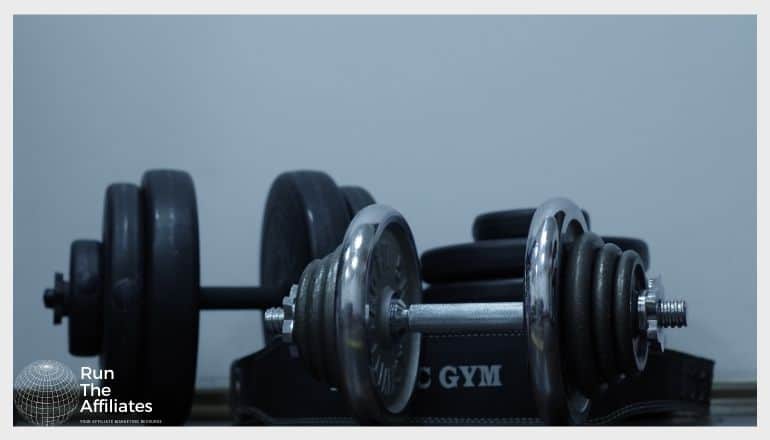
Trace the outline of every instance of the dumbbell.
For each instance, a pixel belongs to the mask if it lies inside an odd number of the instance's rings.
[[[520,300],[523,296],[523,276],[524,256],[529,228],[536,208],[526,208],[485,213],[476,217],[472,227],[473,242],[439,247],[424,252],[421,257],[422,280],[429,284],[424,291],[425,297],[430,298],[430,302],[445,301],[509,301],[513,298]],[[634,250],[641,256],[645,269],[649,268],[650,261],[649,248],[645,241],[633,237],[602,236],[604,242],[617,244],[622,250]],[[590,231],[589,214],[582,210],[587,226]]]
[[[341,390],[356,418],[363,423],[399,423],[412,394],[417,376],[421,334],[486,333],[526,331],[531,379],[539,414],[547,424],[581,423],[585,420],[593,397],[619,376],[637,374],[645,368],[649,346],[662,348],[663,328],[686,326],[685,302],[664,300],[661,281],[649,278],[636,251],[623,251],[588,230],[584,215],[574,203],[566,199],[551,199],[536,209],[529,228],[524,259],[524,302],[423,304],[419,262],[410,228],[400,213],[384,205],[372,205],[359,212],[348,227],[342,244],[328,256],[310,263],[279,307],[265,312],[266,326],[297,347],[302,359],[315,377]]]
[[[349,221],[357,211],[375,200],[361,187],[338,187],[328,175],[313,170],[283,173],[272,184],[265,207],[262,232],[261,263],[262,287],[240,287],[200,286],[199,248],[197,206],[192,178],[186,172],[171,170],[151,170],[143,175],[141,186],[124,183],[109,185],[105,194],[102,241],[76,240],[71,244],[69,283],[60,272],[55,275],[54,288],[45,290],[43,303],[54,311],[54,323],[59,324],[64,316],[68,316],[69,352],[78,356],[100,355],[100,368],[114,370],[114,378],[109,383],[115,396],[124,399],[143,399],[153,403],[153,414],[169,424],[180,424],[188,417],[193,397],[198,343],[199,311],[209,309],[263,309],[279,304],[286,288],[296,281],[307,263],[333,250],[341,241]]]

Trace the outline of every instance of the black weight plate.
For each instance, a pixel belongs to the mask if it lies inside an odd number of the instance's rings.
[[[297,171],[280,174],[272,184],[266,203],[262,228],[260,267],[261,284],[268,287],[287,288],[296,282],[307,264],[314,259],[321,258],[331,252],[341,243],[350,219],[346,203],[340,191],[332,179],[324,173],[315,171]],[[276,297],[276,304],[280,303],[281,297]]]
[[[145,173],[142,180],[142,187],[144,198],[146,248],[145,311],[144,341],[146,346],[144,359],[145,389],[148,401],[153,402],[153,417],[161,419],[164,424],[182,424],[189,415],[194,391],[198,342],[199,318],[199,298],[200,294],[198,221],[194,185],[191,177],[186,172],[171,170],[153,170]]]
[[[516,237],[527,237],[531,221],[535,211],[534,207],[525,209],[519,209],[491,212],[479,215],[474,220],[472,228],[472,233],[474,240],[492,240]]]
[[[523,279],[519,278],[513,279],[505,279],[478,281],[432,284],[426,287],[423,294],[423,302],[428,303],[452,303],[475,302],[497,302],[522,301],[524,293]]]
[[[336,298],[335,285],[337,278],[337,264],[331,266],[331,273],[328,274],[327,279],[326,286],[322,300],[323,314],[321,318],[321,329],[323,336],[323,346],[324,360],[326,364],[326,375],[325,382],[331,386],[339,388],[341,384],[340,362],[337,353],[336,326]],[[339,252],[335,252],[331,258],[335,259],[339,257]]]
[[[632,374],[640,373],[635,358],[635,344],[638,337],[637,313],[636,311],[638,292],[644,288],[644,279],[643,264],[640,256],[634,251],[630,250],[623,252],[618,263],[615,285],[614,312],[613,320],[617,358],[622,372]]]
[[[572,377],[578,389],[586,396],[591,397],[596,394],[600,382],[595,360],[596,357],[592,334],[592,288],[593,266],[595,255],[604,244],[599,236],[591,232],[584,232],[570,248],[563,277],[562,309],[564,318],[562,329],[562,336],[569,367],[568,373]]]
[[[528,236],[531,220],[536,210],[535,208],[528,208],[524,209],[520,209],[490,212],[477,216],[473,222],[472,233],[474,240],[478,241],[483,240],[492,240],[512,238],[524,238]],[[584,209],[583,212],[589,231],[590,229],[590,216]]]
[[[320,260],[312,260],[302,273],[297,286],[297,295],[295,301],[295,311],[293,332],[293,339],[300,353],[300,358],[309,371],[313,371],[313,361],[311,343],[310,341],[312,332],[312,317],[308,312],[310,308],[311,295],[309,293],[312,289],[311,281],[312,281],[320,267]]]
[[[102,369],[114,371],[114,378],[110,382],[112,393],[123,400],[136,400],[141,397],[142,387],[140,362],[143,349],[141,338],[143,326],[144,276],[144,222],[140,188],[132,184],[112,184],[106,189],[104,206],[102,240],[104,326],[103,345],[100,363]]]
[[[325,304],[324,297],[324,291],[326,284],[328,273],[324,264],[319,264],[317,273],[314,277],[307,293],[308,299],[307,316],[310,321],[310,333],[309,350],[311,358],[312,372],[321,382],[328,383],[326,368],[324,343],[325,335],[324,308]]]
[[[526,243],[526,238],[517,238],[502,240],[489,240],[436,248],[423,253],[421,259],[423,280],[429,283],[442,283],[486,280],[498,278],[518,278],[523,277],[523,271]]]
[[[90,356],[97,355],[101,351],[103,314],[102,301],[101,244],[97,241],[91,240],[76,240],[71,244],[70,253],[70,291],[68,325],[69,352],[77,356]]]
[[[650,253],[648,245],[644,240],[631,237],[610,236],[606,236],[602,239],[607,243],[614,243],[623,250],[634,250],[641,258],[645,269],[648,269],[650,265]]]
[[[614,331],[613,323],[614,305],[615,279],[618,261],[623,251],[616,244],[608,243],[597,254],[594,267],[593,302],[593,328],[594,340],[596,344],[597,364],[602,377],[609,383],[613,383],[617,378],[619,371],[615,354]]]
[[[376,203],[370,193],[363,188],[358,186],[341,186],[340,190],[345,200],[351,220],[359,211],[365,207]]]

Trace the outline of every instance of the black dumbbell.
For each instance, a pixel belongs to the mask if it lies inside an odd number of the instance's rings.
[[[143,175],[141,186],[124,183],[109,185],[105,197],[102,241],[75,240],[70,248],[70,282],[65,282],[61,273],[56,273],[54,288],[45,290],[43,303],[54,311],[54,322],[58,324],[64,316],[68,316],[69,350],[75,356],[99,355],[101,368],[114,371],[114,379],[109,382],[115,396],[127,400],[142,399],[153,403],[153,414],[169,425],[183,423],[189,415],[194,389],[198,342],[199,311],[206,309],[263,309],[279,304],[286,287],[296,281],[307,263],[333,250],[341,241],[349,221],[357,211],[375,200],[361,187],[338,187],[328,175],[314,171],[296,171],[282,174],[272,184],[265,207],[262,231],[261,268],[262,285],[258,287],[200,287],[200,274],[197,204],[192,178],[186,172],[171,170],[151,170]]]
[[[531,376],[536,404],[546,424],[579,423],[585,420],[591,399],[619,374],[634,375],[645,368],[649,346],[660,347],[663,328],[686,326],[685,302],[663,300],[663,289],[658,280],[647,278],[640,255],[634,250],[623,251],[588,230],[583,213],[568,199],[553,199],[538,207],[530,224],[524,255],[524,301],[423,304],[419,261],[410,228],[399,212],[382,204],[366,207],[354,217],[340,246],[325,257],[310,263],[281,305],[265,313],[267,328],[282,334],[285,341],[295,344],[305,364],[316,378],[340,389],[357,419],[365,423],[399,423],[413,391],[417,376],[421,334],[512,332],[526,331]]]

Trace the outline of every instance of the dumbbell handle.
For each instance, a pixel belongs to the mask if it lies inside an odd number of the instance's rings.
[[[280,300],[285,293],[286,289],[267,287],[224,287],[216,286],[214,287],[201,287],[200,292],[200,309],[266,309],[280,303]]]
[[[524,330],[524,308],[522,302],[468,303],[433,304],[414,304],[407,306],[397,300],[391,303],[390,314],[390,326],[393,333],[405,331],[429,334],[516,332]],[[657,327],[662,328],[681,327],[686,326],[686,306],[684,301],[652,299],[644,315],[654,315]],[[646,290],[639,307],[645,306],[644,300],[647,296]],[[639,331],[647,331],[648,325],[640,326]]]
[[[200,309],[266,309],[280,303],[282,297],[286,290],[285,288],[263,287],[200,287]],[[55,309],[54,322],[58,324],[63,316],[67,316],[69,312],[69,306],[68,301],[70,284],[65,282],[61,273],[55,273],[55,287],[51,289],[46,289],[43,296],[45,307]]]
[[[413,304],[407,307],[394,302],[391,308],[391,329],[395,332],[403,331],[416,332],[427,334],[515,332],[523,330],[524,324],[523,302],[469,303],[431,304]]]

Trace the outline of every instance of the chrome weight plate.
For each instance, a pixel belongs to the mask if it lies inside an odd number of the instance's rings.
[[[337,346],[343,391],[357,419],[365,423],[398,423],[398,415],[407,406],[415,384],[417,375],[420,343],[420,335],[416,333],[393,334],[390,330],[389,317],[392,301],[400,301],[405,305],[420,303],[422,298],[419,262],[412,234],[406,222],[398,212],[384,205],[369,205],[356,215],[347,231],[340,250],[337,289]]]
[[[561,304],[559,298],[561,267],[566,247],[588,229],[583,212],[571,200],[554,197],[537,208],[530,225],[526,249],[524,282],[525,290],[524,312],[528,338],[529,369],[532,379],[534,396],[539,413],[547,425],[568,424],[580,424],[587,416],[591,402],[565,380],[560,341]]]

